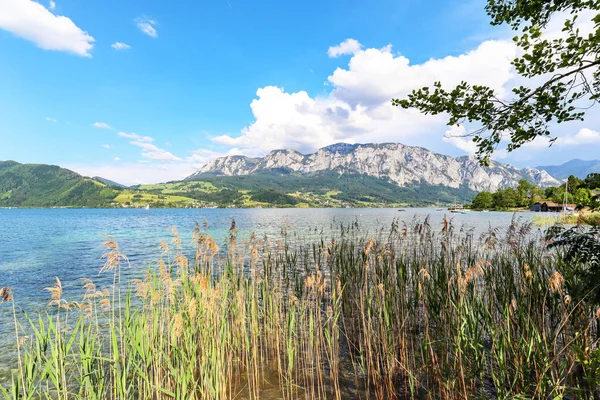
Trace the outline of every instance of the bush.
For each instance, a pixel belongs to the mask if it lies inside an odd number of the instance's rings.
[[[573,299],[580,301],[586,299],[596,305],[600,305],[600,228],[597,227],[590,230],[586,230],[580,226],[567,229],[559,225],[549,229],[547,233],[547,239],[551,241],[549,248],[561,249],[563,252],[561,261],[563,273],[565,277],[569,292]]]

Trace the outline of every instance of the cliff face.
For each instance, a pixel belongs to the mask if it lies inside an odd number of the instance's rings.
[[[325,147],[312,154],[304,155],[294,150],[276,150],[261,158],[250,158],[242,156],[228,156],[217,159],[205,165],[188,179],[195,179],[204,174],[230,176],[247,175],[271,169],[282,169],[302,173],[310,173],[326,171],[335,171],[340,174],[347,173],[359,173],[393,182],[399,186],[409,186],[418,184],[423,181],[433,185],[442,185],[455,188],[465,185],[476,191],[494,191],[500,188],[515,187],[520,179],[524,179],[541,186],[559,185],[561,183],[545,171],[532,168],[520,169],[510,165],[492,161],[489,167],[481,167],[476,158],[467,156],[455,158],[435,153],[420,147],[407,146],[398,143],[376,144],[349,144],[341,143]]]

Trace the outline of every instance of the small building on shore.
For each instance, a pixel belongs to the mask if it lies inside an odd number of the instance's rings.
[[[564,205],[561,203],[551,202],[537,202],[530,206],[530,211],[539,212],[559,212],[563,211],[563,207],[566,207],[566,210],[571,211],[575,210],[576,206],[575,204],[568,204]]]

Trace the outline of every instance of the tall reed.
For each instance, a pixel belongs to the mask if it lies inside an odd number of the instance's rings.
[[[600,308],[585,297],[574,302],[561,272],[561,251],[548,251],[543,236],[516,219],[505,233],[491,229],[479,238],[445,220],[439,229],[426,220],[404,224],[394,221],[389,229],[365,235],[357,224],[338,227],[332,236],[306,241],[291,237],[286,227],[274,242],[254,236],[240,242],[234,225],[223,248],[200,226],[194,232],[194,252],[188,259],[176,230],[170,243],[162,242],[160,257],[142,278],[120,285],[121,269],[128,262],[113,239],[107,239],[104,272],[112,274],[112,286],[98,289],[92,280],[82,280],[83,298],[77,302],[63,299],[61,281],[49,289],[54,312],[31,319],[28,328],[20,327],[15,315],[18,362],[15,380],[0,391],[7,398],[117,399],[130,398],[179,399],[352,398],[375,399],[425,398],[593,398],[600,394],[600,358],[598,324]],[[19,339],[24,329],[33,333],[24,345]],[[13,303],[11,295],[2,299]]]

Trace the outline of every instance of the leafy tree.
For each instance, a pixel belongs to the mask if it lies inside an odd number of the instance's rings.
[[[493,207],[493,197],[491,193],[486,191],[482,191],[475,196],[472,201],[472,207],[476,209],[488,209]]]
[[[506,134],[511,138],[506,150],[512,151],[540,136],[545,137],[550,136],[549,124],[553,121],[559,123],[583,119],[585,110],[579,106],[580,100],[588,99],[593,105],[600,96],[600,13],[591,18],[594,31],[585,37],[575,26],[584,10],[600,10],[600,0],[488,0],[486,7],[492,25],[506,24],[519,33],[513,40],[523,52],[511,62],[518,74],[525,78],[539,78],[544,80],[539,86],[530,87],[520,86],[512,90],[513,99],[503,97],[490,87],[460,83],[456,88],[449,90],[443,88],[441,82],[435,82],[432,90],[428,87],[413,91],[406,99],[392,99],[393,104],[405,108],[416,108],[426,114],[436,115],[443,113],[449,114],[448,126],[469,122],[479,122],[480,128],[473,132],[473,140],[478,146],[477,156],[482,163],[487,164],[490,156]],[[562,38],[545,38],[543,32],[552,16],[559,12],[569,13],[569,17],[564,23]],[[586,109],[592,106],[585,101]]]
[[[521,179],[518,183],[516,190],[517,194],[517,202],[519,206],[524,206],[528,205],[533,197],[535,185],[531,183],[524,179]]]
[[[593,197],[590,202],[590,208],[593,210],[599,210],[600,208],[600,194]]]
[[[600,173],[591,173],[586,176],[586,177],[584,181],[588,189],[600,189]]]
[[[581,187],[579,188],[578,188],[573,196],[573,201],[579,206],[590,206],[591,204],[591,198],[592,198],[590,190],[586,188]]]
[[[531,196],[530,204],[532,204],[542,199],[543,199],[545,191],[544,190],[544,189],[538,186],[534,186],[531,193],[532,193],[532,198]]]
[[[553,191],[552,195],[549,199],[555,202],[559,203],[563,203],[565,200],[565,185],[561,185],[561,186],[557,188]],[[567,203],[573,203],[573,196],[569,193],[567,193],[566,200]]]
[[[583,185],[584,183],[582,180],[573,175],[570,175],[567,182],[568,182],[568,190],[570,194],[572,194],[576,193],[577,189]]]
[[[515,190],[511,188],[506,188],[508,189],[499,190],[492,195],[493,199],[493,204],[494,208],[498,209],[502,209],[511,208],[517,207],[517,194]]]
[[[557,190],[557,188],[551,186],[544,189],[544,198],[546,199],[550,199],[554,197],[554,194]]]

